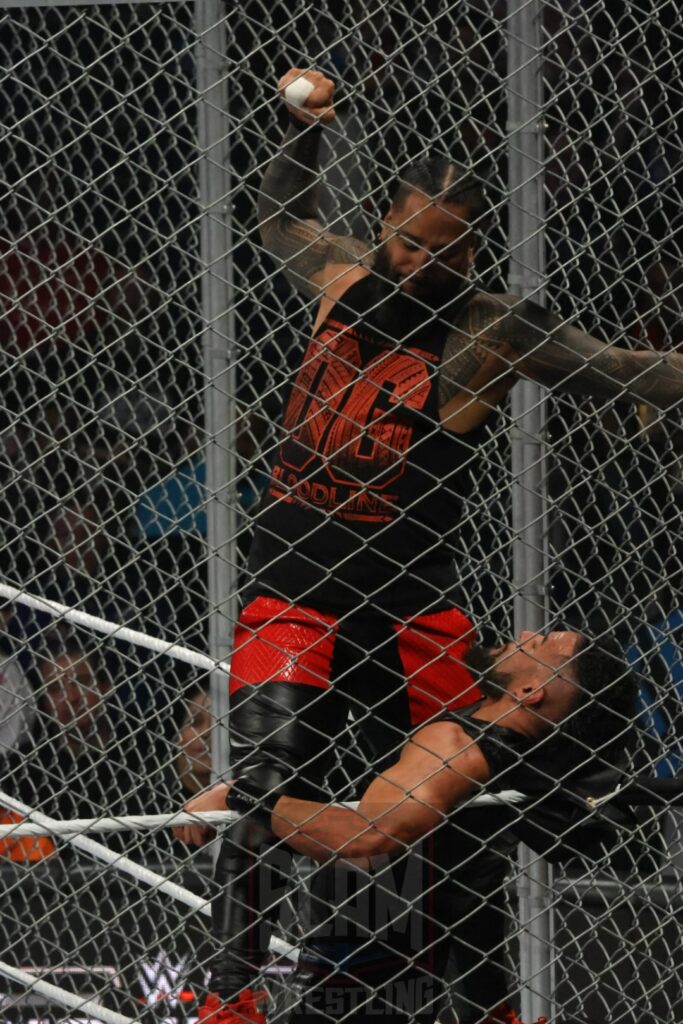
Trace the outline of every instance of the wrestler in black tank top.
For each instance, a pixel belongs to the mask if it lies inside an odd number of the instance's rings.
[[[326,610],[343,611],[356,607],[366,593],[374,607],[411,614],[458,599],[453,561],[444,535],[457,528],[462,500],[470,493],[465,468],[472,462],[481,439],[481,430],[460,437],[443,429],[439,421],[438,376],[445,342],[454,315],[471,293],[464,294],[442,318],[400,292],[378,300],[377,279],[369,275],[352,285],[339,299],[309,344],[290,393],[284,416],[284,437],[258,514],[249,567],[254,579],[247,599],[265,592]]]

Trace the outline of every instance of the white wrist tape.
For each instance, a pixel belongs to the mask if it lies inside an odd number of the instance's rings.
[[[299,107],[304,107],[306,100],[315,88],[313,84],[307,79],[303,77],[299,78],[287,85],[284,91],[284,98],[286,102],[292,106]]]

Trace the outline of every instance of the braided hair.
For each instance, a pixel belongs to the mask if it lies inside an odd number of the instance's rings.
[[[392,198],[393,205],[399,209],[410,194],[416,192],[445,204],[461,205],[467,207],[470,223],[475,224],[484,220],[490,212],[482,180],[471,171],[444,157],[436,157],[421,160],[411,164],[401,173]]]

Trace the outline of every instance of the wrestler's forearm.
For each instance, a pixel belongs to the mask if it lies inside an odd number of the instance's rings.
[[[287,842],[297,852],[323,862],[335,857],[356,858],[372,856],[381,852],[388,852],[392,844],[388,836],[380,831],[366,816],[351,809],[336,805],[330,805],[283,796],[279,798],[271,818],[271,827],[275,835]]]
[[[286,135],[282,149],[269,165],[262,182],[259,203],[259,228],[264,247],[275,257],[284,262],[296,286],[307,292],[306,283],[327,264],[329,253],[329,241],[325,238],[322,224],[318,221],[319,173],[318,153],[321,133],[316,129],[299,131],[291,125]]]
[[[282,149],[268,167],[261,186],[259,206],[260,233],[265,249],[284,264],[284,269],[294,286],[305,294],[315,297],[319,296],[319,275],[328,263],[341,264],[356,264],[368,253],[367,244],[351,236],[338,236],[327,231],[319,219],[320,178],[318,152],[321,133],[315,129],[298,130],[292,126],[286,135]]]
[[[637,401],[642,401],[661,409],[670,409],[683,401],[683,353],[660,353],[649,351],[628,352],[631,359],[630,368],[634,373],[634,377],[629,387],[630,396]]]
[[[342,807],[281,797],[275,807],[271,821],[271,828],[299,852],[322,862],[336,856],[348,858],[368,857],[380,854],[394,855],[430,832],[441,823],[450,803],[469,793],[473,785],[471,779],[454,775],[449,776],[447,791],[433,788],[435,777],[432,756],[424,757],[429,763],[426,767],[420,763],[420,752],[408,745],[408,757],[404,753],[398,763],[373,780],[362,797],[357,810]]]
[[[270,163],[262,180],[258,208],[260,225],[263,232],[265,222],[285,214],[301,220],[314,219],[318,216],[318,199],[320,183],[319,164],[320,130],[313,128],[299,130],[292,125],[287,131],[280,150]]]
[[[555,386],[564,392],[588,396],[599,400],[618,399],[646,403],[665,411],[683,400],[683,361],[680,356],[669,355],[648,351],[632,351],[614,346],[603,346],[598,350],[589,349],[573,336],[579,333],[569,328],[563,328],[549,340],[521,355],[514,368],[517,372],[549,387]]]
[[[448,335],[439,381],[440,406],[445,409],[461,394],[475,398],[498,386],[503,393],[516,377],[524,376],[555,390],[603,400],[624,399],[666,410],[683,401],[683,354],[635,351],[604,343],[532,302],[517,296],[498,296],[481,293],[471,302],[463,318]]]

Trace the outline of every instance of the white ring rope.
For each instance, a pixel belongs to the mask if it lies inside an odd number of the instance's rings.
[[[60,1005],[101,1021],[105,1024],[134,1024],[134,1019],[125,1016],[90,1000],[66,991],[51,983],[40,980],[30,973],[0,961],[0,974]]]
[[[66,838],[76,837],[86,832],[107,833],[130,831],[149,831],[167,827],[176,827],[200,823],[219,827],[239,818],[237,813],[229,811],[216,811],[192,813],[181,811],[169,814],[136,815],[64,820],[48,819],[34,811],[26,816],[31,819],[19,823],[0,825],[0,839],[28,836],[50,836]],[[525,794],[512,790],[493,794],[484,794],[471,800],[466,807],[487,805],[516,804],[527,799]],[[358,804],[344,804],[343,806],[355,808]],[[4,803],[4,794],[0,793],[0,804]]]
[[[139,882],[180,902],[205,916],[211,916],[211,902],[120,854],[80,834],[73,834],[73,830],[60,831],[61,827],[71,823],[58,821],[47,816],[0,790],[0,805],[24,815],[32,820],[14,825],[6,835],[17,835],[17,830],[28,824],[32,827],[37,826],[41,831],[27,834],[63,836],[67,842],[98,860],[105,862],[116,870],[130,875]],[[271,937],[270,948],[274,953],[296,960],[299,952],[295,947],[276,937]],[[166,824],[179,821],[181,813],[169,815],[146,816],[150,818],[163,818]],[[224,819],[234,812],[203,812],[207,815],[219,815]],[[191,821],[195,821],[199,815],[182,815]],[[115,822],[125,819],[108,819]],[[91,819],[96,822],[103,819]]]
[[[0,583],[0,597],[61,618],[70,623],[84,627],[108,636],[115,640],[132,643],[149,650],[171,657],[195,667],[211,671],[218,669],[229,674],[230,668],[229,663],[222,661],[216,662],[206,655],[170,641],[157,638],[59,603],[26,592],[10,585]]]
[[[108,864],[118,871],[130,875],[138,881],[157,891],[161,892],[201,913],[210,915],[210,902],[122,855],[81,834],[77,835],[66,836],[66,840],[76,848],[98,860]],[[0,790],[0,806],[17,812],[31,818],[31,824],[37,825],[44,830],[39,834],[55,834],[49,830],[64,823],[47,816]],[[14,829],[22,827],[17,824]]]
[[[227,824],[229,820],[240,818],[238,814],[228,811],[213,811],[194,814],[185,812],[177,812],[173,814],[133,815],[113,818],[105,817],[86,819],[54,820],[40,823],[36,820],[28,820],[18,823],[0,826],[0,839],[24,836],[49,836],[66,838],[82,834],[86,832],[107,833],[130,831],[145,831],[168,827],[173,827],[200,823],[218,826]],[[2,802],[2,794],[0,794],[0,805]]]

